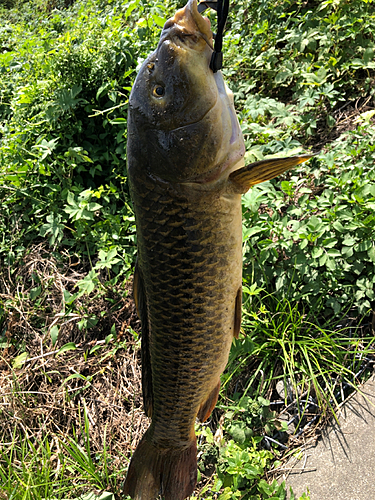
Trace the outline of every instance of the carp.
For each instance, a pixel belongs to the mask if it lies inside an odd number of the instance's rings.
[[[127,156],[129,185],[135,213],[138,253],[133,293],[142,328],[142,384],[144,409],[152,421],[132,456],[123,492],[136,500],[152,500],[160,495],[167,500],[183,500],[192,494],[196,484],[197,470],[195,424],[197,417],[202,423],[209,417],[218,399],[221,375],[226,365],[233,337],[238,337],[241,322],[242,246],[241,195],[254,185],[271,178],[308,159],[310,155],[260,161],[245,167],[243,158],[245,153],[244,141],[234,108],[233,95],[224,82],[221,71],[213,73],[209,67],[213,46],[213,36],[209,21],[199,13],[196,0],[190,0],[164,26],[157,49],[144,62],[136,78],[129,100]]]

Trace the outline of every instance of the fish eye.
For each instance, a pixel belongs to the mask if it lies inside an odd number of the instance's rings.
[[[164,87],[160,85],[156,85],[153,90],[152,92],[154,96],[158,98],[163,97],[165,93],[165,89]]]

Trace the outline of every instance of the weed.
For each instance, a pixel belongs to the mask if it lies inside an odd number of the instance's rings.
[[[0,275],[1,423],[0,481],[7,497],[15,499],[80,498],[91,500],[107,499],[101,488],[119,495],[131,448],[148,423],[142,415],[138,358],[140,344],[139,327],[125,282],[132,274],[136,248],[134,218],[127,185],[126,162],[126,114],[129,93],[138,66],[156,45],[164,20],[184,2],[149,3],[143,0],[29,1],[7,0],[0,8]],[[224,40],[224,72],[234,95],[250,163],[268,156],[294,155],[311,146],[323,150],[309,163],[278,180],[258,185],[243,197],[244,314],[243,329],[247,334],[234,341],[227,370],[223,375],[218,413],[209,426],[199,428],[201,483],[195,497],[208,500],[286,498],[286,485],[264,481],[265,473],[279,458],[290,434],[297,435],[326,412],[330,412],[358,382],[374,352],[374,336],[365,319],[373,307],[375,287],[374,209],[375,205],[374,142],[374,15],[371,1],[301,3],[240,0],[232,5]],[[283,408],[291,424],[278,418],[274,408]],[[208,12],[214,26],[216,16]]]

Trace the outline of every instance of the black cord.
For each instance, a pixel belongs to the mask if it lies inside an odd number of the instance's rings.
[[[229,6],[230,0],[217,0],[217,31],[215,39],[214,51],[211,57],[210,65],[210,69],[215,73],[222,68],[223,58],[222,50],[223,34],[225,26],[229,11]]]

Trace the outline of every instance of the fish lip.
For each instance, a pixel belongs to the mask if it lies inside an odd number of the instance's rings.
[[[171,40],[176,37],[184,44],[191,38],[199,36],[206,42],[210,49],[214,50],[214,47],[210,40],[203,34],[200,32],[194,33],[190,33],[184,28],[178,25],[174,24],[169,27],[164,28],[159,41],[159,46],[167,40]]]
[[[214,50],[213,43],[213,34],[211,29],[211,25],[209,20],[201,15],[198,10],[197,0],[189,0],[185,7],[176,12],[174,16],[165,23],[160,39],[159,45],[169,38],[176,36],[180,38],[182,42],[189,37],[198,36],[202,38],[212,50]],[[193,21],[194,25],[189,21]]]
[[[193,39],[201,38],[207,43],[213,51],[213,46],[208,41],[200,32],[195,33],[191,33],[185,29],[187,28],[182,27],[177,24],[172,24],[170,27],[164,28],[159,41],[158,48],[165,42],[169,40],[173,42],[176,38],[180,40],[183,45],[188,45],[188,42],[191,40],[196,43],[198,41]]]

